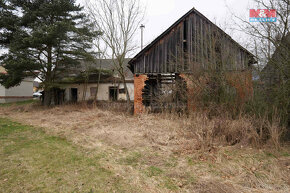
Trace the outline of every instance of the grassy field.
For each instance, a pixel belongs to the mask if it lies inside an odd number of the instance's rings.
[[[33,99],[29,100],[15,102],[7,103],[0,103],[0,107],[3,107],[16,106],[28,104],[38,103],[40,101],[37,99]]]
[[[5,119],[0,119],[0,192],[117,192],[132,191],[132,187],[128,186],[120,177],[115,176],[114,172],[100,164],[99,161],[101,154],[99,155],[97,149],[93,153],[85,150],[72,144],[63,138],[47,135],[42,130],[27,126]]]
[[[215,123],[198,115],[193,120],[167,115],[151,115],[133,116],[126,113],[78,105],[68,105],[50,108],[46,108],[33,104],[22,104],[0,107],[0,150],[0,192],[157,192],[213,192],[217,193],[242,192],[290,192],[290,147],[286,145],[277,150],[268,146],[257,148],[241,143],[234,145],[214,143],[208,148],[204,148],[198,136],[200,128],[212,127]],[[250,127],[249,123],[235,121],[228,123],[229,127]]]

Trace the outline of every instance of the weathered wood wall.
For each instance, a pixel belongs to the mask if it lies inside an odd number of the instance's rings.
[[[201,67],[205,69],[212,67],[216,68],[221,67],[228,70],[240,70],[248,68],[249,64],[253,57],[249,52],[244,49],[229,36],[206,18],[199,13],[193,11],[184,17],[158,38],[135,57],[130,63],[134,68],[134,74],[177,73],[190,73]]]

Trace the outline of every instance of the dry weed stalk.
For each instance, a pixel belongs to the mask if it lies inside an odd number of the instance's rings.
[[[281,147],[281,136],[285,128],[279,125],[279,117],[273,117],[271,122],[264,118],[258,119],[241,114],[234,118],[229,114],[225,113],[218,116],[211,117],[207,113],[203,112],[196,112],[191,114],[187,117],[183,117],[184,121],[180,123],[182,123],[181,128],[185,128],[186,130],[185,136],[190,136],[197,139],[199,145],[199,149],[203,151],[205,150],[209,150],[214,147],[222,145],[223,146],[234,145],[249,146],[257,148],[261,148],[263,145],[270,144],[273,148],[278,149]]]

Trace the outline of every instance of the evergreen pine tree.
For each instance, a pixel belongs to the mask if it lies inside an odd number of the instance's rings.
[[[75,0],[0,0],[0,47],[7,51],[0,55],[0,61],[8,73],[0,75],[0,83],[7,88],[18,85],[26,77],[32,75],[41,79],[43,83],[45,95],[44,96],[44,104],[48,106],[51,104],[52,94],[52,90],[56,85],[56,81],[69,67],[78,65],[81,60],[88,60],[93,59],[92,45],[93,39],[100,34],[93,30],[93,26],[88,19],[86,15],[82,12],[83,8],[76,4]]]

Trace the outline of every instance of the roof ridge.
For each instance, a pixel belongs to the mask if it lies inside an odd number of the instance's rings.
[[[237,42],[228,34],[218,26],[211,21],[205,16],[193,7],[175,22],[168,28],[157,37],[149,44],[134,56],[128,63],[129,65],[132,62],[143,53],[151,47],[158,41],[168,33],[184,19],[189,15],[194,12],[195,13],[206,20],[207,21],[211,24],[212,24],[223,33],[230,38],[230,40],[234,42],[236,44],[242,49],[246,52],[254,57],[254,55],[242,46]]]

